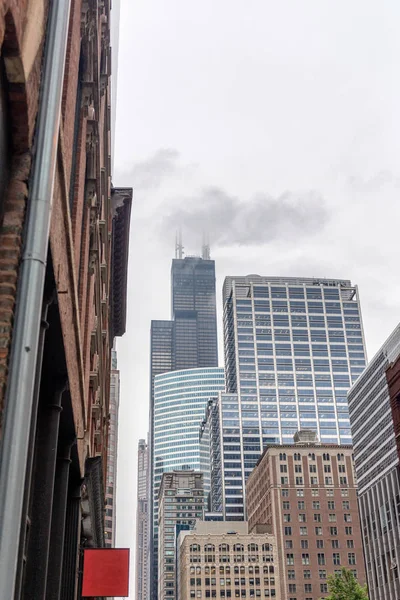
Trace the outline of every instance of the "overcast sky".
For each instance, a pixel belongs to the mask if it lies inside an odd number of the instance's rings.
[[[400,108],[400,4],[395,0],[204,0],[122,0],[114,185],[134,186],[130,250],[127,333],[118,344],[121,390],[117,519],[118,546],[135,546],[135,512],[137,441],[147,435],[149,386],[149,332],[151,319],[170,318],[170,269],[176,228],[182,225],[185,250],[190,254],[199,253],[203,228],[210,232],[212,258],[216,259],[219,323],[221,327],[221,292],[224,276],[252,274],[349,278],[359,286],[369,357],[375,353],[399,320]],[[134,582],[132,578],[130,598],[134,598]]]

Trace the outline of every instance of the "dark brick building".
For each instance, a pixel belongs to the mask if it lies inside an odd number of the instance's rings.
[[[20,516],[9,524],[2,511],[8,491],[4,485],[0,501],[0,526],[8,535],[9,579],[15,587],[15,599],[79,598],[82,552],[84,547],[104,547],[104,508],[109,419],[111,351],[114,337],[125,332],[128,247],[132,189],[113,187],[111,181],[110,87],[111,65],[110,30],[110,0],[66,0],[61,3],[49,0],[0,0],[0,435],[2,439],[1,476],[8,470],[4,458],[10,450],[10,431],[17,428],[15,413],[22,400],[13,387],[20,371],[23,386],[31,389],[24,400],[29,408],[29,429],[11,442],[16,448],[26,439],[21,483],[14,512]],[[51,42],[51,13],[62,5],[67,14],[65,65],[59,95],[61,114],[53,142],[56,153],[52,198],[34,198],[41,133],[49,124],[37,115],[46,114],[46,82],[47,49]],[[47,259],[32,258],[45,265],[44,284],[30,292],[41,307],[30,319],[36,320],[37,334],[33,345],[22,349],[33,356],[34,376],[25,381],[18,353],[21,323],[29,309],[22,282],[26,261],[33,260],[27,250],[36,201],[52,202],[46,246]],[[5,546],[0,545],[0,558],[6,557]],[[0,585],[0,596],[4,597],[4,578]],[[51,57],[55,69],[59,55]],[[14,546],[18,556],[14,564]]]
[[[278,549],[281,586],[281,599],[286,600],[318,600],[327,595],[327,577],[344,566],[354,571],[360,583],[365,584],[365,570],[357,498],[357,490],[352,457],[352,447],[329,444],[316,444],[299,432],[298,442],[293,445],[273,445],[267,447],[247,482],[247,511],[250,531],[256,531],[259,526],[266,524],[272,527],[272,533],[276,536]]]

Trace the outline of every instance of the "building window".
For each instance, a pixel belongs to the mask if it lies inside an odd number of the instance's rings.
[[[316,540],[316,546],[318,549],[322,549],[324,546],[324,540]]]
[[[311,493],[313,497],[317,497],[319,496],[319,492],[318,488],[313,488],[311,491]]]
[[[319,510],[320,508],[320,502],[318,501],[313,501],[312,505],[314,510]]]
[[[298,518],[299,518],[299,522],[306,522],[306,514],[304,513],[299,513]]]
[[[347,548],[354,548],[354,540],[347,540]]]
[[[305,502],[303,501],[298,501],[298,509],[300,510],[304,510],[305,508]]]
[[[335,502],[333,501],[328,501],[328,510],[335,510]]]
[[[321,514],[319,513],[315,513],[314,516],[314,522],[321,522]]]
[[[352,527],[350,526],[346,526],[345,529],[345,534],[348,535],[352,535]]]
[[[288,549],[292,549],[293,547],[293,541],[291,540],[286,540],[285,543],[285,548]]]
[[[300,535],[303,536],[307,536],[307,527],[300,527]]]
[[[307,593],[311,593],[312,591],[312,584],[308,583],[306,584],[304,584],[304,591]]]
[[[333,536],[337,536],[338,532],[337,527],[330,527],[330,535]]]
[[[320,592],[323,593],[327,593],[328,591],[328,585],[325,583],[321,584],[320,585]]]
[[[356,557],[355,553],[348,553],[348,559],[349,565],[355,565],[356,563]]]
[[[336,565],[340,565],[340,553],[333,553],[333,564]]]
[[[308,549],[308,540],[301,540],[301,548],[304,549]]]
[[[345,513],[344,516],[344,521],[347,522],[351,522],[352,520],[351,514],[347,513]]]
[[[295,579],[295,570],[291,569],[288,569],[288,579],[291,580]]]
[[[319,570],[319,578],[321,579],[325,579],[327,578],[327,574],[326,570]]]
[[[310,560],[309,555],[308,553],[303,553],[302,556],[302,564],[304,565],[308,565],[310,564]]]
[[[284,528],[284,531],[285,535],[291,536],[292,534],[292,528],[289,526],[288,526]]]
[[[329,515],[329,522],[336,522],[336,514],[332,513],[330,514]]]
[[[289,565],[294,565],[294,554],[291,553],[286,555],[286,564]]]
[[[284,501],[283,504],[283,510],[290,510],[290,502],[288,501]]]
[[[283,497],[287,497],[285,498],[289,497],[289,490],[287,489],[282,489],[281,492],[281,496]]]
[[[322,535],[322,527],[315,527],[315,535],[320,536],[318,535]]]
[[[310,579],[311,577],[311,571],[308,569],[303,571],[303,575],[304,579]]]
[[[337,538],[336,540],[332,540],[331,542],[333,550],[334,549],[338,549],[339,547],[339,541]]]
[[[318,553],[318,565],[325,565],[325,554],[323,553]]]
[[[289,591],[289,593],[296,593],[296,584],[291,583],[291,584],[288,585]]]

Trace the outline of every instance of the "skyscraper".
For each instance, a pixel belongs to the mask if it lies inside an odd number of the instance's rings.
[[[400,544],[399,540],[400,516],[399,406],[400,394],[400,324],[371,361],[361,376],[348,393],[349,408],[354,444],[354,457],[359,490],[358,494],[368,580],[368,588],[370,600],[397,600],[400,596],[399,570],[400,566]]]
[[[151,321],[150,390],[149,460],[150,468],[149,486],[150,514],[156,516],[154,502],[157,496],[154,489],[155,473],[155,440],[156,436],[154,418],[155,412],[154,383],[157,375],[185,369],[214,368],[218,365],[215,279],[215,262],[210,258],[208,245],[203,247],[202,257],[188,256],[182,259],[182,246],[177,246],[176,258],[172,260],[171,277],[171,320]],[[150,561],[149,576],[150,594],[153,599],[157,597],[157,523],[155,517],[150,528],[149,545]],[[165,461],[168,454],[168,442],[162,460]],[[204,398],[204,403],[200,412],[204,411],[208,398]],[[160,477],[162,473],[160,465],[156,476]],[[197,407],[196,414],[192,416],[197,425]]]
[[[174,324],[173,345],[174,369],[218,366],[216,307],[215,274],[215,261],[198,257],[187,257],[183,259],[173,259],[171,272],[172,294],[172,319]]]
[[[224,284],[224,335],[227,394],[220,394],[216,407],[208,411],[209,424],[202,427],[216,439],[220,447],[212,450],[212,485],[217,487],[214,495],[220,498],[222,506],[212,506],[213,510],[224,510],[226,518],[235,519],[244,515],[245,481],[254,467],[263,448],[270,443],[292,443],[294,433],[300,429],[316,430],[321,443],[352,444],[346,393],[365,367],[365,349],[357,287],[346,280],[320,280],[301,278],[270,278],[253,275],[246,277],[227,277]]]
[[[138,445],[138,460],[137,489],[136,539],[136,600],[147,600],[147,588],[148,550],[149,522],[148,481],[148,472],[149,467],[148,460],[148,447],[145,439],[140,439]]]
[[[158,600],[177,600],[176,587],[176,549],[178,532],[183,528],[188,529],[193,527],[196,519],[202,519],[204,514],[204,497],[203,474],[192,470],[185,471],[174,471],[163,474],[159,494],[159,532],[160,536],[158,570]]]

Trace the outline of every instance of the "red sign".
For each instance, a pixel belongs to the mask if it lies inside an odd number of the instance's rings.
[[[129,549],[119,549],[112,548],[108,549],[84,549],[83,582],[82,597],[127,597],[129,594]]]

